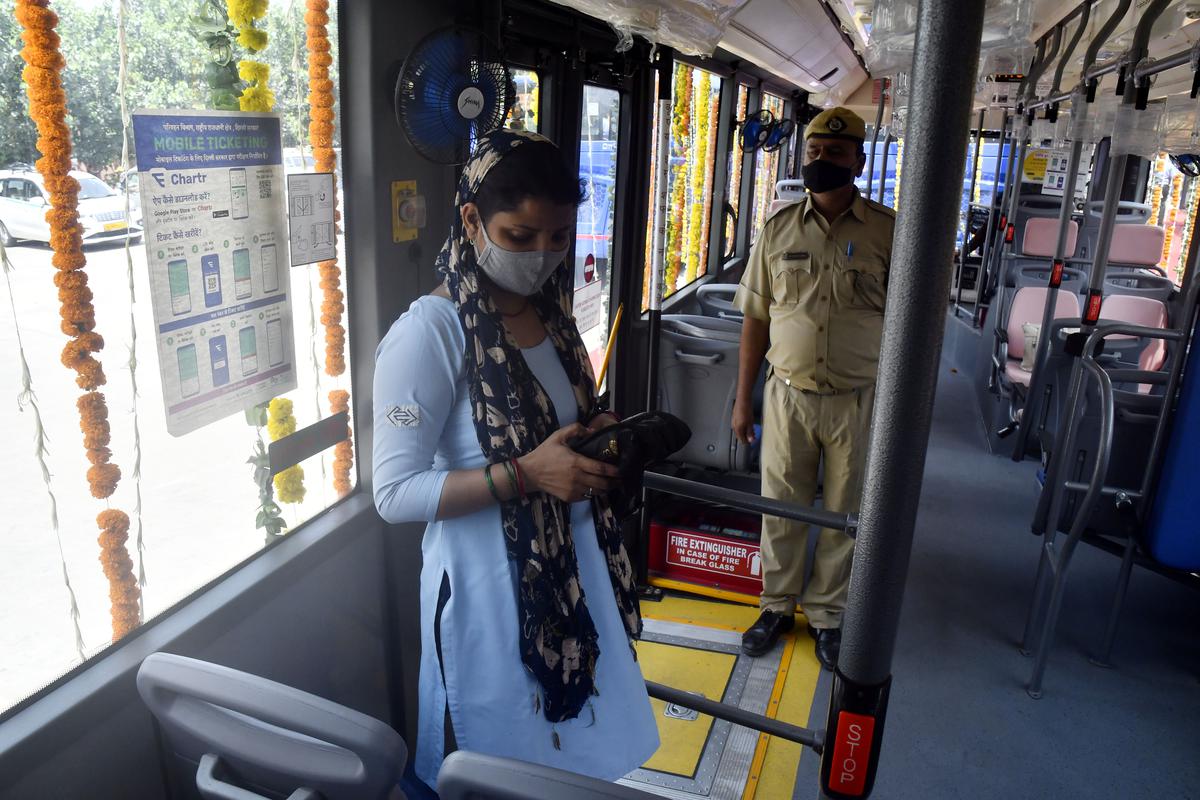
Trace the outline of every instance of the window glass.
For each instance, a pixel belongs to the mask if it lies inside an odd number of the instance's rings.
[[[740,214],[740,201],[744,156],[740,143],[740,128],[735,131],[734,141],[731,145],[728,160],[727,173],[728,179],[726,196],[728,204],[733,211],[735,217],[725,216],[725,240],[727,253],[732,250],[736,234],[734,218]],[[749,87],[739,83],[737,96],[736,119],[740,124],[745,120],[748,109]]]
[[[710,225],[713,213],[711,206],[720,100],[721,78],[709,72],[676,62],[673,75],[672,96],[672,117],[668,174],[669,192],[665,250],[664,297],[668,297],[707,273]],[[650,208],[656,205],[656,188],[651,180]],[[650,282],[651,266],[648,256],[645,268],[645,286]],[[652,159],[657,174],[657,152]],[[643,297],[644,308],[649,305]]]
[[[516,98],[505,126],[511,129],[538,133],[539,129],[540,80],[537,71],[523,69],[510,69],[510,73],[516,93]]]
[[[1146,202],[1152,207],[1148,222],[1164,227],[1165,234],[1162,256],[1158,264],[1180,285],[1186,268],[1186,255],[1191,236],[1191,226],[1199,194],[1196,190],[1196,180],[1185,175],[1172,164],[1168,154],[1164,152],[1151,161],[1146,196]]]
[[[617,90],[587,85],[585,89],[582,113],[579,160],[580,178],[585,183],[587,196],[578,209],[575,249],[574,303],[575,317],[595,373],[599,379],[609,332],[615,189],[620,113],[620,94]]]
[[[325,317],[346,326],[344,282],[348,267],[339,235],[337,276],[315,264],[289,268],[288,249],[211,242],[220,260],[191,258],[190,248],[169,271],[173,305],[181,320],[205,313],[207,280],[218,275],[224,300],[266,297],[268,277],[291,306],[291,329],[235,311],[220,319],[229,329],[205,331],[209,342],[172,343],[175,352],[161,369],[150,284],[148,246],[139,239],[131,243],[132,287],[122,237],[143,220],[134,192],[132,221],[125,216],[124,196],[107,197],[128,173],[122,167],[116,3],[70,3],[57,7],[69,125],[75,158],[83,172],[81,198],[93,197],[86,214],[99,224],[84,231],[118,237],[112,244],[85,245],[86,273],[103,348],[94,354],[104,370],[111,460],[122,472],[114,494],[105,501],[92,497],[77,402],[84,393],[60,358],[69,340],[61,331],[60,304],[49,246],[23,241],[6,249],[15,310],[0,304],[0,398],[25,397],[24,403],[0,402],[0,428],[11,445],[0,469],[0,537],[5,543],[0,582],[0,713],[108,646],[115,636],[107,571],[127,556],[135,581],[142,577],[140,619],[149,620],[278,539],[264,528],[262,489],[268,485],[288,534],[350,491],[338,478],[356,481],[358,447],[315,454],[280,482],[259,482],[249,459],[294,424],[300,430],[332,415],[330,392],[351,390],[349,371],[335,378],[325,373],[327,351]],[[210,89],[201,74],[210,49],[190,34],[186,13],[164,18],[156,5],[130,3],[128,23],[129,57],[127,104],[130,109],[209,109]],[[299,155],[299,170],[311,160],[304,4],[271,3],[256,27],[269,33],[267,47],[252,57],[267,64],[284,146]],[[281,417],[269,426],[239,407],[200,429],[177,436],[168,433],[162,383],[169,380],[198,397],[222,384],[232,388],[272,370],[281,357],[294,366],[298,388],[281,397],[292,402],[291,420]],[[38,132],[23,101],[1,109],[0,164],[35,162]],[[129,514],[128,541],[102,551],[97,515],[109,508]],[[340,145],[337,4],[332,4],[328,29],[334,105],[333,146]],[[249,180],[249,215],[254,218],[272,198],[284,207],[283,187],[261,176]],[[29,238],[49,236],[42,213],[26,214]],[[22,380],[22,354],[37,402],[36,415]],[[335,367],[350,354],[335,343],[329,360]],[[234,59],[249,57],[238,46]]]
[[[774,192],[779,176],[781,154],[780,150],[769,152],[761,148],[756,151],[755,160],[752,225],[751,230],[751,240],[755,241],[768,216],[771,204],[775,196]],[[782,119],[784,111],[784,99],[764,91],[761,108],[770,112],[776,120]]]

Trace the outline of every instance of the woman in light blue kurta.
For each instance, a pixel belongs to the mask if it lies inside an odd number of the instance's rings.
[[[390,330],[378,348],[374,394],[374,487],[377,509],[389,522],[429,521],[422,545],[420,707],[415,772],[433,787],[449,739],[462,749],[531,761],[613,780],[642,765],[659,746],[655,721],[630,642],[641,631],[632,571],[604,492],[613,485],[614,469],[571,452],[567,440],[613,421],[596,411],[590,366],[570,313],[571,270],[562,263],[579,199],[579,187],[554,145],[533,135],[497,130],[481,140],[460,181],[456,218],[437,267],[446,280],[441,290],[417,300]]]

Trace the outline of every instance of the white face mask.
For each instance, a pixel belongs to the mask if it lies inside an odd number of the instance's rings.
[[[481,223],[480,228],[486,245],[482,253],[477,253],[477,262],[486,275],[501,289],[523,296],[531,296],[537,293],[565,259],[567,248],[557,251],[530,251],[524,252],[512,251],[499,247],[490,240],[485,228]]]

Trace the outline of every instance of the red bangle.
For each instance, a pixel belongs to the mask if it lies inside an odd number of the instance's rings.
[[[522,500],[528,499],[527,498],[525,487],[524,477],[518,461],[515,457],[511,460],[517,479],[517,486],[519,495]]]

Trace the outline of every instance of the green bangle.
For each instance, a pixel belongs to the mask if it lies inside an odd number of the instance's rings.
[[[509,481],[513,496],[516,497],[521,497],[521,494],[516,475],[513,467],[511,461],[506,461],[503,465]]]
[[[491,475],[490,470],[493,465],[489,464],[483,468],[483,472],[490,492],[498,504],[503,502],[498,493]]]

